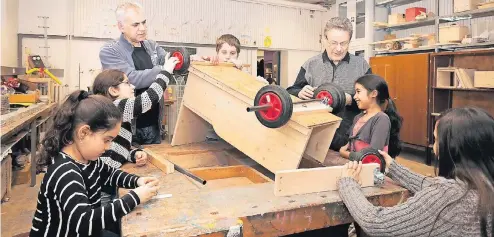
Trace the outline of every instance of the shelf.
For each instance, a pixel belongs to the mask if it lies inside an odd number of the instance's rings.
[[[431,26],[435,24],[435,22],[436,18],[430,18],[428,19],[410,22],[403,23],[401,24],[393,25],[386,27],[376,27],[378,31],[379,30],[400,30],[413,28],[427,26]]]
[[[436,117],[440,116],[440,113],[431,113],[431,116]]]
[[[1,157],[2,161],[3,159],[8,153],[11,148],[29,133],[29,130],[25,130],[21,131],[13,137],[7,141],[3,142],[2,141],[1,150]]]
[[[395,7],[408,4],[418,2],[422,0],[381,0],[377,2],[376,2],[375,6],[385,7],[387,6],[391,7]]]
[[[439,17],[440,23],[456,22],[457,21],[468,19],[478,18],[490,16],[494,15],[494,7],[490,8],[482,9],[478,9],[469,11],[455,13],[451,15]]]
[[[490,41],[488,42],[481,43],[463,44],[450,45],[442,46],[438,46],[438,48],[446,50],[450,49],[455,50],[453,49],[458,49],[471,48],[489,46],[493,46],[494,48],[494,41]]]
[[[430,46],[432,47],[423,47],[408,49],[394,50],[374,51],[375,54],[398,54],[403,53],[420,52],[433,51],[437,48],[434,46]]]
[[[445,87],[433,87],[433,89],[441,90],[445,90],[462,91],[469,91],[486,92],[494,92],[494,88],[463,88]]]

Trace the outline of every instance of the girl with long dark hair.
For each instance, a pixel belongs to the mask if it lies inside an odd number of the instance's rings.
[[[402,122],[402,118],[398,113],[395,105],[391,99],[389,93],[388,86],[384,79],[377,75],[372,74],[368,74],[357,79],[355,83],[355,93],[354,98],[359,108],[363,112],[356,116],[350,130],[349,142],[340,149],[341,156],[345,158],[349,158],[351,152],[357,152],[365,148],[370,147],[381,150],[387,151],[392,157],[396,157],[401,151],[401,142],[399,136]]]
[[[129,213],[138,205],[146,202],[157,194],[159,181],[153,177],[139,177],[116,169],[106,164],[99,158],[104,151],[109,149],[111,142],[120,131],[122,115],[110,99],[100,95],[89,95],[84,91],[74,91],[61,105],[54,113],[53,122],[42,142],[43,147],[42,158],[49,164],[47,172],[43,179],[38,196],[37,208],[34,214],[30,236],[113,236],[105,229],[116,224],[120,218]],[[107,204],[101,204],[101,193],[102,187],[120,187],[133,190]]]
[[[338,182],[340,196],[355,220],[368,235],[375,236],[473,236],[493,237],[494,231],[494,118],[485,111],[477,108],[459,108],[444,112],[436,123],[434,131],[435,143],[433,149],[439,163],[439,173],[444,176],[432,178],[415,173],[396,163],[387,153],[380,151],[386,161],[387,175],[404,187],[414,193],[413,197],[402,203],[393,207],[383,207],[375,206],[366,199],[357,182],[362,165],[353,161],[347,164],[348,170]]]

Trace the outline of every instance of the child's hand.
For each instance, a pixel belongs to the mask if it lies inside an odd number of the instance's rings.
[[[360,173],[362,168],[362,162],[352,161],[350,161],[350,162],[344,165],[344,169],[341,176],[342,178],[345,177],[350,177],[360,183],[359,178]]]
[[[236,68],[241,69],[242,69],[243,65],[242,61],[238,59],[230,59],[230,62],[234,63]]]
[[[138,196],[140,200],[141,203],[144,203],[150,200],[152,197],[157,195],[159,187],[146,184],[144,185],[139,187],[133,190]]]
[[[220,62],[219,63],[219,58],[216,54],[215,56],[207,56],[202,58],[207,61],[208,61],[214,65],[218,65]]]
[[[176,64],[180,62],[177,57],[170,57],[170,53],[168,52],[165,57],[165,62],[163,66],[163,70],[164,70],[170,73],[171,74],[173,74],[173,71],[176,65]]]
[[[153,177],[140,177],[137,182],[137,185],[140,187],[146,185],[154,186],[158,186],[159,182],[159,180],[157,178]]]
[[[143,151],[137,151],[135,154],[136,162],[137,166],[144,166],[147,162],[147,153],[146,153]]]
[[[379,150],[379,152],[384,158],[386,163],[386,167],[385,170],[387,171],[392,162],[394,162],[393,158],[389,156],[390,155],[386,152]]]

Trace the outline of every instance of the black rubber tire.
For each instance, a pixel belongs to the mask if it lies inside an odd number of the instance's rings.
[[[269,128],[277,128],[281,127],[287,123],[290,119],[292,115],[293,111],[293,103],[289,93],[283,88],[277,85],[266,85],[259,90],[256,95],[254,101],[254,105],[257,106],[261,97],[267,92],[271,92],[277,95],[280,99],[282,106],[282,111],[280,116],[277,120],[271,121],[266,120],[261,116],[260,111],[255,111],[256,116],[260,123]]]
[[[171,55],[176,52],[180,52],[182,54],[183,58],[183,64],[181,68],[180,69],[176,69],[174,70],[174,74],[180,75],[187,74],[190,66],[190,56],[187,50],[183,47],[179,47],[174,50],[170,52]]]
[[[340,107],[340,112],[343,111],[346,105],[346,96],[344,91],[342,87],[338,85],[333,83],[334,86],[338,91],[341,96],[342,99],[341,102],[339,109]]]
[[[326,83],[316,88],[313,98],[315,99],[318,93],[322,91],[327,91],[331,94],[333,98],[333,102],[332,107],[333,109],[332,113],[334,114],[338,114],[339,112],[344,110],[345,100],[344,91],[342,95],[341,90],[339,90],[337,85],[333,83]]]
[[[374,155],[378,157],[381,163],[380,171],[383,173],[385,172],[386,162],[384,158],[378,151],[378,150],[371,147],[370,147],[362,149],[359,153],[358,151],[359,155],[356,160],[357,161],[361,161],[368,155]]]

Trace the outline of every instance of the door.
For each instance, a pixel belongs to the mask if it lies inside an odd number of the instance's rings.
[[[411,55],[406,55],[379,57],[371,57],[370,62],[373,73],[382,76],[388,84],[390,95],[397,107],[400,114],[403,118],[403,122],[400,134],[402,141],[411,144],[427,147],[427,114],[429,63],[429,54],[413,54]]]

